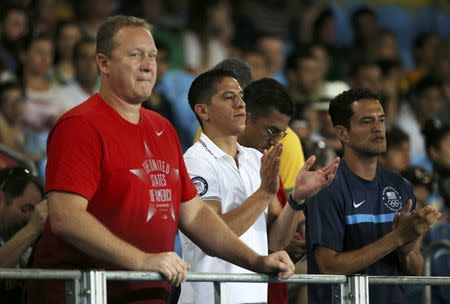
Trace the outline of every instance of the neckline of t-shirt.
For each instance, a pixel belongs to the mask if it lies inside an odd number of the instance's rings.
[[[342,164],[345,168],[345,170],[350,173],[352,177],[356,179],[360,182],[367,185],[377,185],[378,181],[378,167],[377,165],[375,176],[372,180],[367,180],[359,176],[352,171],[348,166],[343,158],[341,161],[340,167]]]
[[[143,112],[142,105],[139,110],[140,114],[140,119],[138,123],[136,124],[130,122],[125,119],[109,104],[106,101],[99,93],[95,93],[102,106],[105,109],[113,115],[118,119],[128,126],[134,128],[138,128],[142,125],[143,119],[142,120]]]

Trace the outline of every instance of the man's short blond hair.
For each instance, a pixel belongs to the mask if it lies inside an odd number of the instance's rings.
[[[104,24],[103,23],[98,31],[97,38],[96,53],[99,54],[100,53],[105,55],[110,56],[115,46],[114,43],[114,38],[117,33],[121,29],[125,27],[141,27],[147,29],[150,33],[152,30],[152,26],[146,21],[140,18],[132,16],[116,15],[117,16],[108,17]]]

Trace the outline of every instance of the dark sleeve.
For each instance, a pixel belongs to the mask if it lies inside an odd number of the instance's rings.
[[[313,249],[316,246],[325,247],[340,252],[343,250],[344,239],[345,223],[343,207],[343,203],[339,202],[337,195],[332,193],[328,187],[308,200],[307,211],[308,233],[308,239]]]

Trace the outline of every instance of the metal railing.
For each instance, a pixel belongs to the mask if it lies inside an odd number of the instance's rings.
[[[351,304],[369,304],[369,284],[395,285],[399,284],[430,285],[450,285],[450,277],[409,276],[399,277],[367,276],[319,275],[294,275],[289,279],[281,281],[267,275],[259,274],[233,274],[211,273],[189,273],[186,281],[195,282],[213,282],[220,295],[220,282],[270,282],[304,284],[333,284],[333,296],[332,303]],[[147,272],[115,271],[103,271],[95,270],[91,271],[26,269],[2,269],[0,273],[0,279],[35,279],[40,280],[53,279],[66,281],[66,303],[81,304],[106,304],[106,280],[117,281],[121,280],[156,281],[165,280],[159,273]],[[225,299],[219,296],[214,303],[223,303]]]
[[[368,276],[358,275],[354,276],[334,275],[294,275],[288,279],[281,281],[273,277],[262,274],[235,274],[213,273],[188,273],[186,280],[192,282],[213,282],[216,293],[215,303],[225,303],[225,297],[221,294],[220,282],[235,282],[260,283],[269,282],[303,284],[331,284],[333,288],[332,303],[349,304],[369,304],[369,285],[424,285],[423,304],[431,304],[431,285],[450,285],[450,276],[442,277],[431,277],[431,259],[439,249],[450,249],[450,241],[445,240],[432,243],[424,252],[424,276]],[[93,270],[89,271],[69,270],[27,269],[0,269],[0,279],[64,280],[66,287],[66,303],[75,304],[106,304],[107,281],[160,281],[165,280],[161,274],[152,272],[110,271]]]

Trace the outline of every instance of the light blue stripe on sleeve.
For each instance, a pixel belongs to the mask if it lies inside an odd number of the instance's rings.
[[[394,217],[394,213],[390,213],[386,214],[379,214],[375,215],[371,214],[360,214],[348,215],[345,217],[347,225],[348,224],[371,223],[380,223],[393,222]]]

